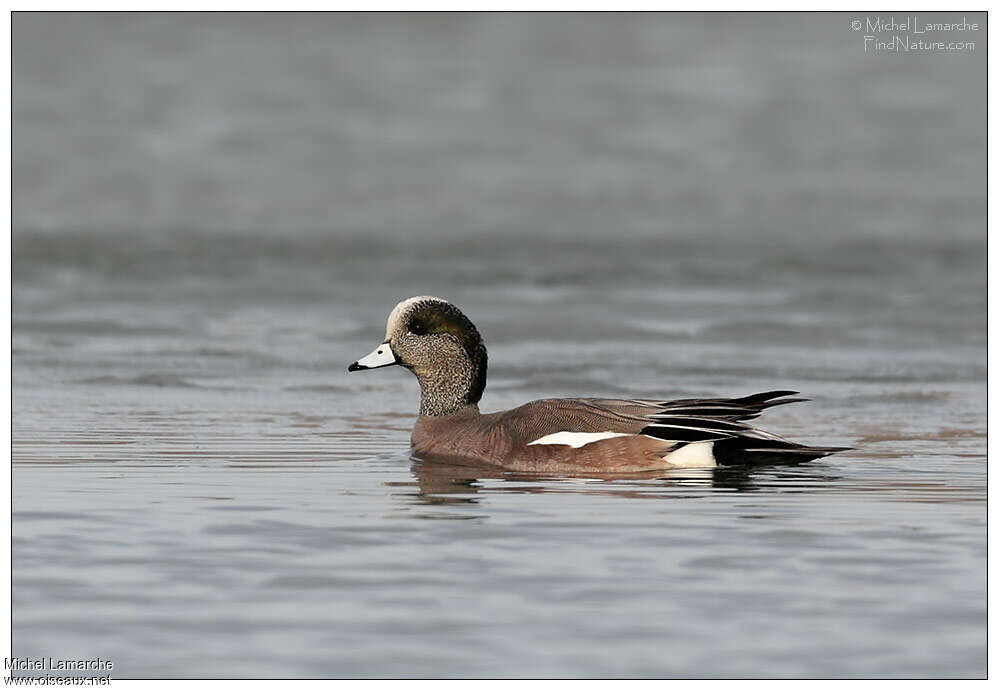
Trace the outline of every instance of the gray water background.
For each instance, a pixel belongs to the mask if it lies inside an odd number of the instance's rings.
[[[986,661],[986,485],[985,32],[973,52],[868,54],[848,15],[86,15],[14,14],[13,342],[13,655],[113,659],[115,676],[793,676],[984,676]],[[385,317],[396,301],[414,294],[441,294],[464,308],[486,337],[492,365],[482,409],[504,409],[541,396],[687,397],[797,388],[814,401],[769,411],[761,426],[805,443],[854,445],[857,450],[796,468],[665,473],[662,478],[617,480],[515,477],[416,463],[407,452],[419,388],[401,369],[346,376],[345,366],[381,341]]]

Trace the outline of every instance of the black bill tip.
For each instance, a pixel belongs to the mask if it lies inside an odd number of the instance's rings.
[[[348,373],[351,372],[363,370],[368,368],[359,364],[357,361],[356,361],[349,365],[347,369]]]

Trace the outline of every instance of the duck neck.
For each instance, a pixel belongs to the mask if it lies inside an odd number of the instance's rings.
[[[471,400],[475,371],[466,363],[454,363],[454,366],[435,369],[431,371],[415,371],[421,388],[421,398],[420,415],[438,417],[467,413],[478,414],[478,398]]]
[[[441,417],[461,415],[479,415],[479,409],[477,404],[464,403],[454,406],[439,405],[424,398],[421,401],[420,415],[430,417]]]

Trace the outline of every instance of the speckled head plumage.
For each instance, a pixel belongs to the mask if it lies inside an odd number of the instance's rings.
[[[368,356],[351,365],[349,371],[399,364],[414,372],[421,385],[421,414],[434,416],[449,415],[468,407],[477,406],[485,387],[488,360],[486,348],[476,327],[459,309],[444,299],[431,296],[416,296],[400,302],[388,316],[384,343]]]

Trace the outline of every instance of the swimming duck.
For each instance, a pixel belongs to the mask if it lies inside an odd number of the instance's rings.
[[[421,387],[420,411],[410,439],[416,456],[481,464],[525,473],[626,473],[677,468],[799,463],[823,457],[848,447],[807,447],[744,424],[758,416],[764,409],[806,399],[792,398],[794,391],[772,391],[736,398],[683,399],[671,401],[636,399],[566,398],[537,400],[507,411],[481,414],[478,405],[486,384],[487,352],[479,331],[458,307],[439,297],[417,296],[398,303],[388,317],[384,341],[369,354],[348,366],[348,372],[398,365],[413,371]]]

